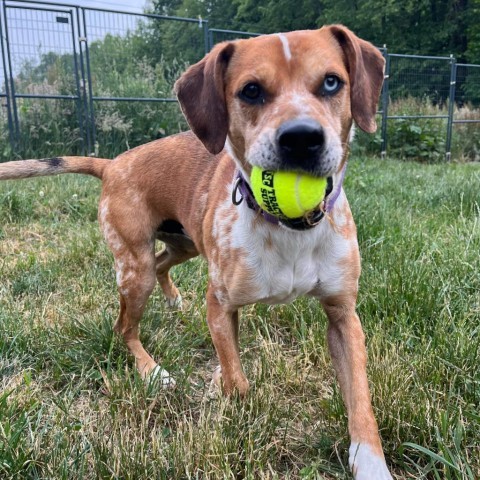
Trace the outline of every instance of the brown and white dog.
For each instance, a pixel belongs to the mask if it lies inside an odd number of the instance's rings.
[[[73,172],[94,175],[104,182],[99,208],[99,220],[108,245],[114,255],[121,309],[114,329],[122,334],[142,376],[160,375],[163,383],[173,385],[175,380],[152,359],[139,341],[139,323],[146,303],[158,279],[169,305],[180,304],[181,297],[169,275],[169,268],[200,254],[208,261],[207,320],[221,368],[216,374],[225,394],[246,394],[249,386],[239,356],[238,308],[256,302],[274,304],[290,302],[302,294],[317,297],[329,317],[328,343],[348,413],[351,442],[349,462],[357,480],[391,480],[384,458],[376,422],[372,409],[366,373],[366,355],[363,330],[355,310],[360,269],[360,259],[355,226],[342,185],[353,121],[364,131],[374,133],[376,108],[384,76],[384,61],[378,50],[342,26],[330,26],[314,31],[298,31],[218,44],[204,59],[189,68],[176,83],[175,90],[192,132],[183,133],[132,149],[113,160],[80,157],[65,157],[0,164],[0,180]],[[253,165],[272,170],[292,170],[329,178],[330,187],[315,223],[303,218],[297,223],[267,221],[248,197],[249,175]],[[165,242],[165,250],[155,255],[155,239]]]

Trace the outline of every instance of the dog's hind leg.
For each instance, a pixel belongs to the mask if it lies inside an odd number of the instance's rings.
[[[156,255],[156,276],[166,298],[167,305],[172,308],[181,308],[182,304],[182,299],[179,291],[172,280],[169,273],[170,268],[198,255],[199,253],[191,239],[183,233],[169,233],[162,231],[157,233],[157,238],[162,241],[165,245],[164,249]]]
[[[123,206],[121,212],[115,210],[115,203],[104,199],[100,202],[99,217],[105,238],[114,256],[117,283],[120,296],[120,311],[114,329],[117,333],[121,334],[128,349],[135,359],[136,367],[143,379],[153,375],[161,377],[162,384],[166,386],[174,385],[174,381],[166,371],[160,368],[144,348],[139,337],[139,324],[149,297],[156,284],[154,247],[155,243],[154,229],[152,229],[147,217],[139,218],[139,212],[129,211]]]

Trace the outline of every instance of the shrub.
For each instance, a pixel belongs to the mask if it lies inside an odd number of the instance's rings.
[[[461,123],[453,125],[452,140],[452,158],[459,161],[480,161],[480,109],[475,109],[471,106],[465,104],[463,107],[455,109],[454,116],[455,120],[475,120],[479,123]]]
[[[84,111],[83,100],[36,98],[22,98],[16,100],[19,128],[14,151],[12,151],[9,136],[7,115],[0,115],[0,161],[16,158],[35,158],[66,154],[88,154],[84,141],[90,118]],[[174,60],[167,63],[163,58],[154,62],[142,55],[143,45],[139,36],[128,34],[124,37],[108,35],[104,40],[91,43],[91,85],[94,97],[149,98],[173,98],[172,88],[174,81],[185,69],[187,64]],[[138,101],[107,101],[93,100],[93,112],[96,136],[95,155],[112,157],[134,146],[186,129],[186,123],[176,102]],[[52,52],[41,56],[40,63],[26,62],[15,79],[16,91],[29,94],[56,95],[77,95],[72,66],[73,58],[70,54],[59,55]]]
[[[387,155],[393,157],[404,159],[412,159],[430,163],[445,160],[447,132],[447,118],[406,118],[404,119],[389,119],[387,125]],[[478,161],[480,157],[480,133],[477,123],[454,124],[452,135],[452,159],[456,161]],[[407,97],[389,103],[388,116],[448,116],[448,107],[433,104],[430,100]],[[356,153],[379,155],[381,151],[382,140],[381,135],[381,117],[377,116],[379,127],[375,135],[367,135],[360,131],[357,135],[353,148]],[[465,119],[470,120],[480,120],[480,110],[466,105],[460,108],[456,107],[454,111],[455,120]]]

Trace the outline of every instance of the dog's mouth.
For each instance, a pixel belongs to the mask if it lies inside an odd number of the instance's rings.
[[[306,230],[314,227],[321,221],[328,209],[328,200],[333,191],[333,177],[330,176],[325,179],[326,183],[324,193],[322,197],[308,208],[298,211],[294,209],[299,207],[293,202],[290,208],[276,198],[274,189],[268,190],[261,192],[252,185],[252,175],[249,183],[239,170],[232,193],[232,203],[237,206],[245,200],[248,207],[257,212],[266,220],[271,223],[281,224],[291,229],[298,230]],[[266,176],[268,183],[268,176],[279,172],[271,172],[260,169],[261,174]],[[299,201],[300,195],[293,192],[294,201]],[[301,177],[296,175],[291,172],[286,173],[295,177]],[[257,171],[255,175],[260,175]],[[288,179],[292,182],[292,177]]]
[[[324,197],[322,202],[322,206],[324,206],[328,196],[332,193],[333,189],[333,178],[332,176],[328,176],[327,179],[327,186],[326,188]]]

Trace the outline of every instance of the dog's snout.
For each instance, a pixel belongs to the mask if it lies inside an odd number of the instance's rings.
[[[277,140],[279,148],[285,160],[289,162],[294,162],[300,160],[311,159],[315,159],[323,148],[325,143],[325,136],[324,131],[320,124],[312,120],[299,120],[286,122],[280,126],[277,135]]]

